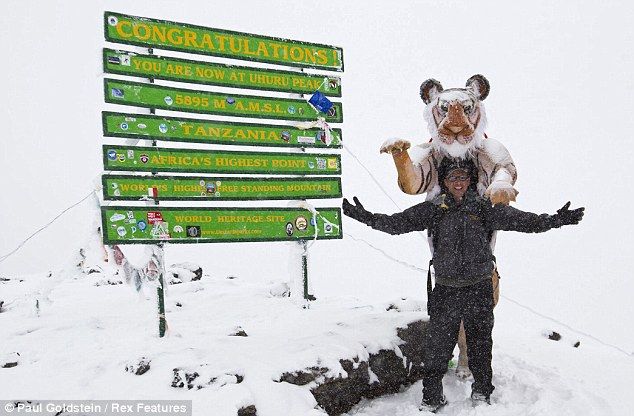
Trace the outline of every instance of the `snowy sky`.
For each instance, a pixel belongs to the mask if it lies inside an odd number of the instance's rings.
[[[501,234],[497,249],[504,294],[571,325],[634,351],[634,322],[632,256],[634,241],[631,191],[633,110],[632,6],[630,2],[550,1],[512,2],[496,1],[322,2],[272,1],[209,2],[205,1],[62,1],[4,0],[0,16],[0,46],[4,58],[0,80],[4,104],[0,112],[0,188],[2,192],[0,214],[0,255],[10,252],[31,233],[89,192],[101,172],[101,110],[128,111],[103,103],[101,51],[104,46],[102,21],[105,10],[234,30],[335,45],[344,48],[345,72],[343,77],[344,137],[347,146],[382,180],[391,197],[404,209],[423,198],[403,195],[397,188],[391,158],[378,153],[379,145],[388,137],[404,137],[418,144],[430,138],[422,117],[423,104],[417,94],[421,81],[434,77],[446,87],[462,86],[473,73],[485,74],[492,86],[486,102],[489,123],[487,134],[500,140],[511,151],[519,171],[517,208],[552,213],[570,199],[573,207],[586,206],[583,224],[541,235]],[[346,294],[374,300],[387,295],[376,290],[380,282],[393,279],[390,295],[423,297],[423,275],[392,262],[365,245],[347,237],[342,241],[316,243],[311,252],[312,283],[318,295]],[[23,274],[62,267],[86,237],[93,213],[90,200],[74,209],[0,265],[0,276]],[[169,247],[167,261],[194,261],[217,273],[255,275],[254,279],[283,275],[289,251],[285,244],[246,244]],[[391,238],[346,219],[343,232],[366,240],[398,258],[424,268],[429,258],[426,242],[417,234]],[[392,212],[397,209],[349,154],[343,151],[343,184],[345,196],[357,195],[371,211]]]

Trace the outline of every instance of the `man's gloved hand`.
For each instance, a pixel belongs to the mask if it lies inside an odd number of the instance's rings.
[[[343,201],[342,207],[344,215],[348,216],[358,221],[371,226],[374,221],[374,215],[370,212],[364,209],[363,205],[360,202],[357,197],[353,197],[353,200],[356,205],[351,204],[345,197]]]
[[[555,227],[560,227],[564,225],[578,224],[583,217],[585,208],[584,207],[578,208],[574,210],[569,210],[571,202],[567,202],[562,208],[558,210],[556,214],[552,216],[554,221]]]

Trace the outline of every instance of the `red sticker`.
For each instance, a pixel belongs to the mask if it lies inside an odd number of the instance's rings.
[[[151,211],[147,213],[148,224],[153,224],[163,222],[163,220],[161,212],[155,212]]]

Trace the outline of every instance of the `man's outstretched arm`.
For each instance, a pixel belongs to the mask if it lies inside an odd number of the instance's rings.
[[[426,202],[416,205],[401,212],[390,215],[368,212],[356,197],[353,197],[354,204],[351,204],[345,197],[342,206],[344,215],[348,216],[373,228],[393,235],[416,231],[420,231],[424,230],[430,226],[433,216],[434,210],[434,206],[431,202]]]
[[[583,207],[572,210],[569,210],[570,202],[568,202],[553,215],[545,214],[540,215],[529,212],[522,211],[513,207],[499,204],[492,207],[488,216],[488,227],[493,230],[517,231],[520,232],[533,233],[544,232],[554,228],[558,228],[564,225],[569,225],[578,224],[583,217],[585,208]]]

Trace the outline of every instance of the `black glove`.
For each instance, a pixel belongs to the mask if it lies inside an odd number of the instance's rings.
[[[350,204],[348,200],[344,197],[342,206],[344,215],[348,216],[358,221],[371,226],[374,222],[374,215],[370,212],[364,209],[363,205],[360,202],[357,197],[353,197],[353,200],[356,205]]]
[[[571,202],[567,202],[562,208],[558,210],[556,214],[552,216],[555,229],[564,225],[578,224],[583,217],[585,208],[583,207],[573,210],[569,210]]]

